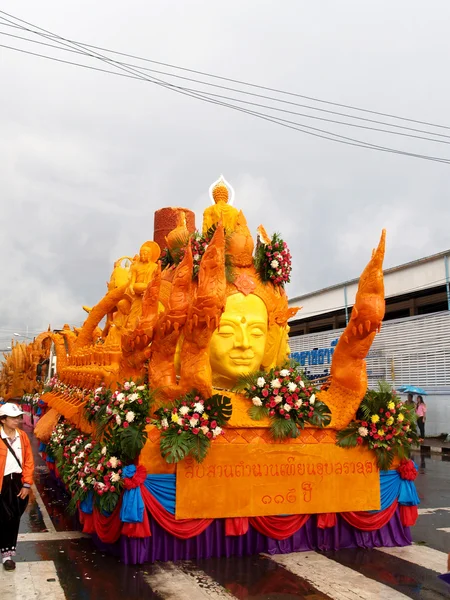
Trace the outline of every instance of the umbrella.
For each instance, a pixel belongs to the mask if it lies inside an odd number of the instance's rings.
[[[397,387],[397,391],[401,392],[402,393],[408,393],[422,395],[428,395],[426,391],[423,389],[419,387],[410,385],[404,385]]]

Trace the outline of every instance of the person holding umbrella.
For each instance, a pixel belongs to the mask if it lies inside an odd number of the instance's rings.
[[[418,395],[417,399],[416,408],[417,421],[417,425],[419,429],[420,435],[421,438],[425,438],[425,428],[426,414],[427,408],[425,403],[423,400],[422,395]]]
[[[23,413],[17,405],[12,403],[6,403],[0,406],[0,548],[3,566],[6,571],[13,571],[16,565],[12,557],[15,555],[20,519],[27,505],[30,488],[33,483],[34,463],[31,445],[26,433],[18,428],[19,423]]]

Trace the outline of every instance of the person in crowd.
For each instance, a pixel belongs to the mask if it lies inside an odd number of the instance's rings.
[[[425,403],[421,395],[418,395],[417,400],[416,406],[417,424],[420,434],[420,438],[425,438],[425,430],[426,412],[427,408]]]
[[[413,394],[408,392],[407,399],[404,404],[410,407],[415,406],[415,401],[414,403]]]
[[[34,463],[31,445],[26,433],[18,428],[23,413],[17,405],[12,403],[5,403],[0,408],[0,548],[3,566],[6,571],[13,571],[16,566],[12,558],[15,554],[21,516],[27,507],[30,488],[33,483]]]

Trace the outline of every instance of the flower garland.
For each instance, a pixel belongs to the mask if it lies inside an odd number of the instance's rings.
[[[91,394],[84,408],[86,420],[94,423],[98,437],[105,436],[113,450],[124,458],[133,461],[137,456],[143,447],[147,438],[146,425],[150,423],[149,414],[153,396],[147,385],[139,385],[132,381],[126,381],[122,388],[113,392],[105,387],[98,388]]]
[[[222,396],[217,394],[206,400],[193,391],[175,400],[171,408],[165,407],[158,409],[155,413],[156,418],[152,423],[161,431],[160,444],[161,454],[168,463],[176,463],[190,455],[198,462],[202,462],[207,455],[211,442],[223,433],[222,429],[231,416],[232,409],[230,399],[226,396]]]
[[[106,409],[111,400],[112,392],[109,388],[102,386],[91,393],[88,398],[84,408],[85,416],[86,419],[90,424],[96,420],[100,420],[104,418],[106,411]]]
[[[262,282],[270,282],[281,287],[290,282],[290,276],[292,268],[291,263],[291,255],[287,245],[282,239],[279,234],[275,233],[272,238],[270,244],[259,243],[256,250],[255,257],[255,267]]]
[[[76,429],[69,423],[63,421],[58,423],[51,435],[47,449],[47,453],[55,458],[56,464],[60,477],[65,484],[72,497],[69,506],[69,510],[74,511],[79,503],[92,494],[95,502],[103,512],[112,512],[119,500],[123,484],[121,476],[123,463],[120,459],[112,454],[109,447]]]
[[[191,247],[193,259],[193,279],[196,279],[198,276],[202,259],[215,233],[217,226],[213,224],[204,235],[197,231],[190,235],[189,240]],[[171,250],[167,247],[163,249],[160,259],[162,268],[164,269],[180,263],[184,257],[186,249],[185,240],[180,238],[179,243]],[[232,260],[229,254],[225,254],[225,267],[226,277],[229,282],[233,282]]]
[[[58,384],[62,384],[61,383],[56,375],[55,375],[44,385],[43,392],[49,392],[58,387]]]
[[[387,382],[379,382],[379,390],[368,390],[359,408],[355,419],[344,429],[337,433],[337,445],[344,447],[366,446],[375,452],[377,463],[380,470],[389,470],[395,457],[402,459],[408,458],[413,444],[418,444],[419,439],[416,430],[416,421],[415,408],[402,403],[400,399]]]
[[[299,434],[299,429],[303,429],[306,423],[319,427],[323,427],[329,424],[331,420],[328,407],[317,398],[318,389],[313,386],[304,375],[300,375],[297,369],[298,365],[293,364],[277,367],[268,372],[261,371],[242,377],[233,391],[244,394],[253,403],[248,412],[252,420],[260,420],[266,417],[271,419],[270,429],[274,439],[279,440],[289,438],[296,438]]]
[[[93,437],[83,433],[64,420],[58,423],[51,435],[47,450],[48,455],[54,457],[59,474],[72,497],[69,506],[72,511],[92,493],[94,502],[103,512],[112,512],[119,500],[123,486],[122,473],[123,466],[133,463],[144,445],[147,437],[146,425],[151,421],[148,416],[153,398],[147,385],[139,385],[132,381],[128,381],[119,389],[113,392],[103,386],[90,393],[84,408],[84,413],[87,420],[94,425]]]

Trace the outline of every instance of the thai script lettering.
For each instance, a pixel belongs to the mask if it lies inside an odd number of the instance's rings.
[[[288,456],[283,462],[257,463],[250,463],[243,460],[234,464],[224,464],[204,466],[195,462],[192,458],[186,458],[184,476],[188,479],[223,479],[269,477],[299,477],[318,476],[322,480],[333,475],[360,475],[365,476],[374,473],[377,469],[375,461],[350,461],[336,462],[330,461],[304,462],[294,456]]]

